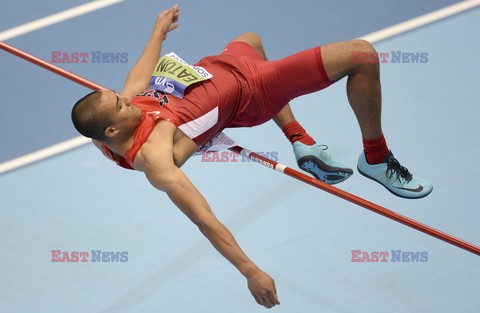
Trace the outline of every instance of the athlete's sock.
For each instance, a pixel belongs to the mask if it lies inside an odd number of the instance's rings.
[[[299,141],[307,145],[313,145],[315,142],[311,136],[307,134],[307,133],[301,125],[296,121],[291,121],[293,122],[288,123],[284,126],[282,130],[287,138],[292,144],[297,141]]]
[[[384,162],[384,157],[388,154],[389,150],[388,145],[387,147],[386,141],[383,135],[377,139],[369,140],[363,139],[363,145],[367,162],[370,164],[376,164]]]

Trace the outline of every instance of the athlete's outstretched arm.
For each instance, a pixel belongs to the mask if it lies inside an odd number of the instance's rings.
[[[149,80],[156,64],[160,56],[162,43],[166,38],[168,33],[178,27],[177,23],[179,16],[179,7],[175,4],[173,7],[158,14],[154,28],[141,56],[127,76],[121,95],[131,97],[139,93],[148,89]]]
[[[145,143],[141,150],[141,156],[142,161],[141,169],[146,175],[151,184],[158,189],[165,192],[176,206],[197,226],[202,233],[220,253],[238,269],[247,279],[249,288],[256,301],[265,307],[270,308],[277,304],[279,304],[273,279],[254,264],[244,253],[230,232],[215,216],[206,200],[179,168],[175,166],[172,157],[172,144],[167,141],[162,141],[160,147],[157,140],[156,145]]]

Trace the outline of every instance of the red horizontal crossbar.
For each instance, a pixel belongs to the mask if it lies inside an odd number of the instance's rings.
[[[75,82],[93,90],[103,90],[107,88],[86,79],[61,68],[19,49],[0,41],[0,48],[14,55],[24,59],[57,74]]]

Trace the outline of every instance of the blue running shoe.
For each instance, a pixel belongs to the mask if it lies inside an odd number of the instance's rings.
[[[339,183],[347,179],[353,174],[353,170],[344,166],[343,164],[332,159],[330,155],[325,151],[328,147],[325,145],[314,144],[309,146],[298,141],[293,143],[293,148],[297,163],[300,168],[314,176],[317,179],[329,184],[334,184]]]
[[[433,188],[431,183],[415,176],[410,173],[407,168],[403,167],[393,155],[391,150],[384,159],[384,163],[376,164],[371,164],[367,163],[364,152],[359,157],[357,166],[358,170],[362,175],[375,181],[381,184],[396,196],[412,199],[423,198],[432,192]]]

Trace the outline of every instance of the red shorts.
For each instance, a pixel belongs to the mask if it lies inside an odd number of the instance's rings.
[[[320,90],[332,84],[325,71],[321,56],[321,47],[306,50],[277,61],[267,61],[245,42],[238,41],[229,43],[219,55],[204,58],[195,64],[203,67],[213,75],[211,79],[187,88],[183,99],[170,97],[178,118],[178,127],[190,138],[201,146],[205,144],[219,132],[226,128],[239,127],[251,127],[265,123],[279,113],[289,101],[299,96]]]
[[[241,103],[234,119],[227,127],[249,127],[259,125],[271,119],[282,110],[289,101],[299,96],[322,90],[332,84],[323,65],[320,46],[297,53],[277,61],[267,61],[248,44],[239,40],[228,44],[220,55],[236,56],[248,74],[248,82],[253,91],[252,99],[247,103]]]

